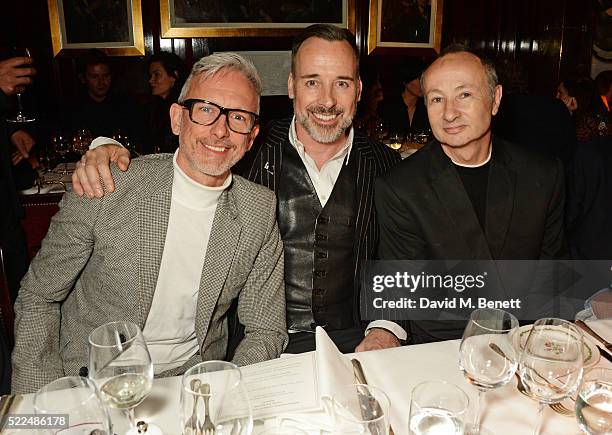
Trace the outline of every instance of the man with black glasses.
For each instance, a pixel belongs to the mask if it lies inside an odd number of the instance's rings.
[[[272,192],[231,173],[230,169],[251,146],[259,130],[257,123],[261,82],[252,64],[236,54],[224,53],[206,57],[195,64],[176,104],[172,105],[170,113],[173,132],[179,135],[180,147],[174,155],[153,155],[134,160],[128,173],[113,172],[119,190],[99,200],[82,199],[72,193],[66,194],[39,253],[23,281],[17,301],[16,343],[13,355],[13,392],[32,392],[58,377],[85,374],[87,363],[87,336],[96,327],[113,320],[129,320],[141,326],[157,375],[178,375],[201,360],[224,359],[227,353],[229,308],[236,300],[238,317],[246,332],[232,359],[240,366],[278,357],[286,345],[285,306],[283,276],[283,251],[275,216],[276,204]]]

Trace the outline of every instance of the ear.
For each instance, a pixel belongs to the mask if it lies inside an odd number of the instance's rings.
[[[358,81],[358,88],[357,101],[359,101],[361,100],[362,90],[362,82],[360,78]]]
[[[170,116],[172,132],[176,135],[179,135],[181,130],[182,120],[183,114],[187,114],[183,107],[176,103],[173,103],[170,108]]]
[[[295,95],[294,90],[293,76],[291,71],[288,78],[288,95],[290,99],[294,99]]]
[[[247,150],[248,152],[251,148],[254,142],[254,141],[258,134],[260,130],[260,126],[258,125],[256,125],[251,132],[249,142],[247,146]]]
[[[497,85],[495,89],[493,102],[492,113],[493,116],[497,114],[500,104],[502,96],[502,87],[501,85]]]

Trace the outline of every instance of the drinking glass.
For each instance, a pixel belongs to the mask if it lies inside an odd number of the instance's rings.
[[[58,156],[60,161],[63,161],[64,165],[64,169],[55,169],[54,171],[60,174],[65,175],[69,173],[67,166],[67,156],[71,149],[71,145],[68,139],[60,133],[55,133],[51,139],[53,153]]]
[[[390,403],[388,397],[381,389],[371,386],[363,384],[353,384],[341,387],[333,396],[331,404],[334,430],[335,434],[343,434],[350,435],[355,434],[387,435],[389,432],[390,422],[389,415]]]
[[[469,404],[469,399],[465,392],[456,385],[443,381],[426,381],[417,385],[412,391],[409,420],[409,434],[414,435],[434,435],[438,434],[453,435],[464,435]]]
[[[34,395],[34,410],[36,415],[47,418],[54,429],[39,429],[38,434],[54,434],[58,433],[70,435],[78,435],[94,433],[98,435],[109,435],[113,433],[110,419],[107,411],[97,394],[95,385],[91,380],[81,377],[63,377],[44,386]],[[59,427],[64,425],[65,421],[65,425],[62,430],[58,431]]]
[[[35,117],[29,116],[24,112],[22,102],[22,94],[26,88],[19,88],[18,92],[16,92],[17,104],[17,112],[15,117],[11,118],[7,118],[7,121],[13,123],[27,123],[35,121]],[[13,47],[11,51],[11,57],[26,57],[31,58],[30,50],[26,47]],[[26,69],[30,67],[29,63],[28,65],[25,65]]]
[[[472,430],[472,434],[478,434],[480,430],[481,419],[484,397],[488,390],[500,387],[509,382],[515,374],[518,364],[518,355],[512,343],[513,333],[518,328],[519,324],[515,316],[505,311],[497,309],[484,308],[475,310],[471,313],[469,321],[464,331],[460,347],[460,368],[469,383],[475,386],[478,390],[478,403]]]
[[[520,357],[519,372],[527,393],[539,402],[536,427],[534,433],[539,434],[542,421],[542,411],[545,405],[557,403],[574,394],[579,386],[583,371],[583,336],[576,326],[565,320],[553,318],[547,318],[536,321],[533,325]]]
[[[153,377],[153,366],[146,343],[139,327],[131,322],[119,321],[105,324],[95,329],[89,336],[89,376],[96,384],[103,400],[111,407],[123,410],[126,414],[130,422],[130,426],[134,428],[134,408],[141,403],[151,390]]]
[[[86,153],[92,140],[92,136],[91,132],[87,129],[84,128],[79,130],[74,134],[72,144],[72,151],[80,155],[82,155]]]
[[[612,369],[595,368],[584,375],[577,397],[575,410],[579,425],[584,433],[591,435],[612,433]]]
[[[250,435],[253,429],[253,421],[250,403],[240,370],[237,366],[229,362],[212,360],[200,363],[187,370],[182,378],[180,416],[181,427],[183,435]]]

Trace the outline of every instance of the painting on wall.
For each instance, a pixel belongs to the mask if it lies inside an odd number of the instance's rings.
[[[83,50],[93,48],[97,48],[104,51],[110,55],[144,55],[144,42],[141,9],[141,0],[48,0],[48,7],[54,56],[69,50]]]
[[[240,0],[231,2],[220,0],[160,0],[160,9],[162,37],[215,37],[238,36],[291,36],[313,23],[328,23],[354,30],[354,0],[291,0],[280,3],[274,0]]]
[[[440,51],[443,0],[370,0],[368,53],[397,52],[397,49],[410,49],[416,54],[432,54]]]

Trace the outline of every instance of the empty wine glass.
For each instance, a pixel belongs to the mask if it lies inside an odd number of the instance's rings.
[[[372,435],[385,435],[389,433],[390,422],[389,415],[390,403],[387,395],[379,388],[363,384],[354,384],[341,387],[332,397],[331,405],[334,429],[334,434],[351,435],[363,434]]]
[[[457,386],[445,381],[425,381],[414,387],[411,396],[409,420],[409,434],[414,435],[463,435],[465,431],[466,420],[469,409],[469,399],[465,392]]]
[[[89,336],[89,376],[96,384],[103,400],[111,407],[123,410],[129,419],[131,427],[134,428],[134,408],[141,403],[151,390],[153,377],[153,366],[147,346],[140,329],[135,323],[119,321],[105,324],[95,329]]]
[[[71,145],[68,139],[60,133],[56,133],[51,137],[52,147],[54,154],[58,156],[60,161],[64,162],[64,169],[57,169],[54,171],[60,174],[65,175],[69,173],[67,169],[67,156],[71,149]]]
[[[72,151],[78,154],[82,155],[86,153],[92,140],[92,134],[88,129],[84,128],[80,129],[74,134],[72,144]]]
[[[49,424],[55,428],[39,429],[40,434],[54,434],[58,433],[70,435],[94,434],[101,435],[112,435],[111,422],[107,410],[97,394],[95,385],[91,380],[81,377],[65,377],[56,380],[42,387],[34,396],[34,410],[36,415],[49,416]],[[58,431],[61,426],[62,430]]]
[[[212,434],[217,435],[250,435],[253,429],[253,421],[250,403],[240,370],[236,365],[223,361],[207,361],[197,364],[186,371],[182,378],[180,417],[182,432],[185,435]]]
[[[17,112],[15,117],[11,118],[7,118],[7,122],[18,123],[27,123],[35,121],[35,117],[27,115],[24,111],[22,103],[22,94],[26,88],[21,86],[16,93],[17,103]],[[26,47],[14,47],[11,51],[11,57],[26,57],[31,58],[30,50]],[[24,64],[22,68],[30,68],[30,64]]]
[[[539,402],[536,427],[534,433],[539,434],[542,421],[542,412],[545,405],[557,403],[574,394],[579,386],[583,371],[583,336],[576,326],[565,320],[553,318],[546,318],[536,321],[533,325],[520,357],[519,370],[520,376],[527,393]]]
[[[612,369],[595,368],[584,375],[577,397],[575,410],[579,425],[583,432],[590,435],[603,434],[607,434],[612,433]]]
[[[518,355],[512,343],[513,333],[519,325],[515,316],[503,310],[484,308],[475,310],[471,313],[469,321],[465,329],[460,346],[460,367],[468,382],[478,388],[479,396],[475,419],[472,429],[473,434],[479,433],[480,429],[482,409],[485,395],[488,390],[500,387],[509,382],[515,374],[518,363]]]

